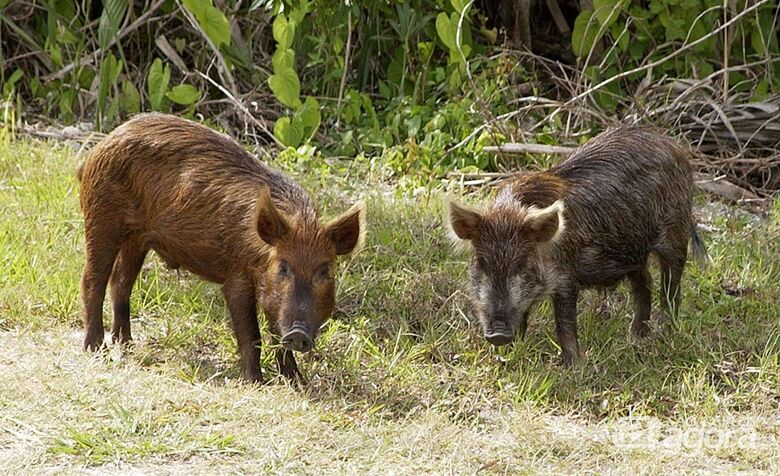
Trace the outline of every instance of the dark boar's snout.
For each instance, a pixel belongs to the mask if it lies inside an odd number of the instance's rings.
[[[497,315],[489,322],[484,331],[484,336],[488,342],[495,346],[502,346],[511,343],[514,339],[514,333],[506,316],[500,314]]]
[[[485,339],[494,346],[502,346],[512,343],[518,335],[521,340],[525,338],[527,326],[527,314],[523,313],[519,315],[513,326],[513,320],[510,312],[496,312],[483,327]]]
[[[314,346],[313,337],[308,327],[301,323],[297,323],[282,337],[281,342],[284,347],[291,350],[304,353],[311,351]]]

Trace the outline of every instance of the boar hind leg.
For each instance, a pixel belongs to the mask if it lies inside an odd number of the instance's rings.
[[[115,259],[119,251],[119,244],[106,240],[98,240],[88,234],[86,244],[86,262],[81,282],[82,297],[84,308],[83,315],[85,330],[84,348],[91,351],[95,351],[102,347],[104,339],[104,331],[102,315],[103,303],[107,285]]]
[[[651,313],[651,300],[652,278],[645,263],[639,270],[629,275],[629,280],[633,297],[634,311],[634,315],[631,328],[633,334],[637,336],[645,336],[649,330],[648,323]]]
[[[561,347],[563,363],[568,366],[575,364],[579,359],[579,351],[577,329],[577,304],[578,292],[575,287],[553,295],[553,304],[557,338],[559,346]]]
[[[257,317],[257,308],[254,284],[249,280],[240,278],[236,279],[228,279],[223,286],[223,291],[229,311],[233,328],[237,339],[241,370],[241,378],[251,382],[262,382],[262,377],[259,362],[261,354],[260,349],[261,339]]]
[[[134,284],[143,264],[148,249],[136,240],[128,240],[122,246],[114,264],[109,284],[113,310],[112,337],[114,342],[125,343],[132,340],[130,325],[130,296]]]

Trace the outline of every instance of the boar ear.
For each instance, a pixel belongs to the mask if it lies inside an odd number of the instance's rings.
[[[540,210],[533,207],[530,208],[524,220],[528,233],[536,242],[543,243],[549,242],[558,238],[564,230],[565,225],[563,217],[564,203],[560,200],[558,200],[546,208]]]
[[[340,216],[329,222],[324,228],[325,234],[335,246],[337,255],[345,255],[357,250],[362,246],[365,235],[365,204],[360,201]]]
[[[450,201],[448,205],[448,215],[445,219],[445,223],[448,227],[448,231],[453,242],[457,243],[461,240],[473,240],[479,236],[482,219],[482,215],[477,210],[460,204],[454,201]]]
[[[276,209],[271,198],[269,187],[265,186],[261,191],[256,203],[255,220],[255,225],[260,238],[269,245],[276,246],[280,240],[289,232],[289,224],[283,215]]]

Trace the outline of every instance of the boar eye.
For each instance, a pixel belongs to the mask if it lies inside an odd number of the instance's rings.
[[[315,275],[317,280],[325,281],[330,279],[331,277],[330,265],[326,263],[319,267]]]
[[[289,265],[286,261],[280,261],[279,264],[278,272],[280,276],[285,277],[290,277],[292,276],[292,272]]]

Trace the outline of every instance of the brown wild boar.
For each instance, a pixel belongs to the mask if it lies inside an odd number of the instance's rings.
[[[697,233],[692,213],[692,174],[688,150],[656,131],[637,127],[622,127],[605,132],[574,152],[569,158],[549,170],[520,176],[501,189],[490,206],[482,211],[450,202],[448,223],[454,240],[471,244],[470,283],[477,313],[487,340],[497,346],[511,343],[517,334],[525,336],[528,315],[535,304],[548,297],[552,298],[557,336],[564,363],[571,364],[579,358],[576,316],[579,289],[590,287],[610,287],[627,278],[630,284],[634,302],[634,315],[631,328],[635,335],[646,335],[651,311],[651,276],[648,270],[648,257],[657,256],[661,272],[660,306],[666,315],[675,315],[680,301],[680,282],[688,251],[688,240],[692,239],[694,255],[698,260],[706,260],[706,251]]]
[[[320,224],[314,203],[295,182],[257,160],[231,139],[194,122],[163,114],[141,114],[116,129],[94,148],[80,168],[81,205],[84,216],[86,263],[82,280],[86,350],[100,349],[104,338],[102,305],[108,284],[113,306],[112,340],[122,343],[131,340],[129,296],[148,250],[152,249],[172,268],[184,267],[202,278],[221,284],[237,340],[242,378],[252,381],[262,380],[259,363],[261,339],[257,317],[259,305],[271,327],[274,341],[283,345],[275,354],[280,373],[291,379],[300,375],[292,351],[307,352],[313,348],[315,335],[334,309],[334,267],[337,255],[352,253],[362,241],[364,229],[364,206],[360,204],[326,224]]]

